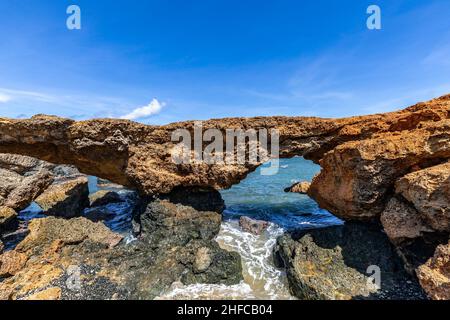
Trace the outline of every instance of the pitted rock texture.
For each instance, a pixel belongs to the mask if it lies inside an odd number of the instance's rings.
[[[411,173],[398,180],[396,184],[396,192],[400,194],[411,203],[421,216],[434,230],[444,232],[450,232],[450,162],[446,163],[421,170]]]
[[[312,183],[304,181],[302,182],[297,183],[290,187],[285,189],[284,191],[290,193],[296,193],[303,194],[307,194],[311,184]]]
[[[345,225],[312,230],[295,232],[278,238],[274,253],[275,264],[286,269],[291,294],[301,299],[310,300],[392,299],[396,300],[413,299],[424,299],[425,297],[417,281],[405,272],[401,262],[387,238],[376,226],[352,222]],[[369,277],[380,271],[381,281],[381,288]]]
[[[327,119],[298,117],[236,118],[206,121],[202,123],[203,131],[216,128],[224,133],[226,129],[278,129],[280,134],[280,147],[281,157],[304,156],[317,162],[322,159],[323,173],[313,184],[311,194],[315,196],[323,206],[343,217],[370,218],[381,213],[383,199],[387,188],[395,179],[408,173],[411,166],[424,164],[428,162],[449,156],[447,147],[449,110],[450,95],[425,103],[421,103],[402,111],[384,114],[343,119]],[[177,143],[170,141],[175,129],[186,129],[194,133],[194,122],[184,122],[161,126],[149,126],[122,120],[103,119],[78,122],[68,119],[40,115],[26,120],[0,119],[0,152],[21,154],[36,157],[53,163],[74,165],[83,173],[100,177],[125,186],[135,188],[145,195],[168,193],[176,187],[211,187],[217,189],[228,188],[246,177],[256,166],[251,164],[241,165],[196,163],[177,165],[172,160],[172,151]],[[340,200],[332,200],[325,194],[331,189],[339,191],[330,193]],[[360,189],[373,182],[377,185],[364,191]],[[377,160],[374,155],[385,151],[386,155]],[[371,176],[377,176],[376,181],[371,181]],[[393,178],[387,178],[392,172]]]
[[[137,240],[127,244],[120,235],[110,231],[103,223],[95,223],[84,218],[63,219],[52,217],[34,220],[29,225],[29,234],[14,250],[0,256],[0,269],[5,279],[0,280],[0,299],[69,299],[74,300],[153,299],[162,294],[174,283],[181,281],[185,284],[205,283],[234,285],[242,281],[242,268],[239,254],[221,249],[214,240],[220,228],[221,216],[218,212],[197,211],[187,203],[198,203],[195,194],[191,193],[184,205],[172,203],[166,199],[153,199],[142,202],[141,210],[136,213],[142,226]],[[76,275],[80,276],[79,287],[69,287]],[[202,199],[207,196],[201,193],[198,198]],[[3,260],[7,262],[3,269],[1,264]],[[215,193],[207,197],[216,198]]]
[[[85,208],[89,207],[89,197],[88,178],[84,176],[80,176],[76,177],[68,178],[59,181],[51,186],[35,199],[35,201],[44,211],[47,215],[67,218],[71,218],[81,216]]]

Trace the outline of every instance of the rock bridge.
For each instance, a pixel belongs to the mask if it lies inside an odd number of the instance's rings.
[[[342,218],[364,220],[379,216],[392,193],[396,181],[411,172],[445,162],[450,158],[450,94],[425,103],[420,103],[401,111],[389,113],[340,119],[328,119],[305,117],[280,117],[234,118],[204,121],[202,130],[217,129],[223,132],[227,129],[277,129],[280,134],[280,157],[303,156],[321,165],[323,171],[314,179],[309,193],[324,208]],[[0,118],[0,152],[26,155],[57,164],[74,165],[83,173],[100,177],[122,185],[136,189],[145,195],[167,194],[177,187],[205,187],[217,189],[228,188],[245,178],[256,166],[251,164],[239,165],[194,163],[177,165],[172,160],[171,150],[175,145],[171,138],[175,129],[194,130],[194,122],[183,122],[160,126],[150,126],[124,120],[100,119],[79,122],[51,116],[37,115],[30,119],[20,120]]]
[[[114,274],[111,285],[117,281],[137,298],[153,298],[184,274],[183,283],[238,283],[242,277],[239,255],[221,249],[213,240],[220,228],[223,203],[218,192],[198,193],[196,187],[219,190],[237,184],[256,168],[259,164],[210,164],[202,163],[176,164],[172,158],[172,133],[178,129],[195,130],[195,122],[183,122],[160,126],[149,126],[123,120],[99,119],[79,122],[51,116],[38,115],[30,119],[21,120],[0,118],[0,152],[29,156],[57,164],[74,165],[83,173],[100,177],[137,190],[144,196],[156,196],[145,203],[142,215],[137,215],[142,239],[135,246],[120,246],[111,250],[105,248],[121,240],[101,224],[95,225],[84,219],[38,219],[30,224],[31,234],[15,250],[0,256],[4,261],[14,261],[22,271],[0,284],[0,301],[5,293],[8,298],[26,296],[20,289],[37,270],[44,270],[50,282],[60,277],[64,269],[58,264],[62,258],[82,264],[88,261],[103,261],[102,274]],[[380,229],[380,225],[395,246],[407,269],[418,276],[420,283],[430,297],[438,299],[448,297],[448,285],[449,245],[436,247],[440,243],[447,242],[450,228],[450,94],[397,112],[340,119],[329,119],[298,117],[234,118],[206,121],[202,123],[203,130],[216,129],[224,133],[229,129],[278,129],[281,158],[302,156],[319,164],[323,169],[313,180],[308,192],[320,205],[342,219],[375,222],[375,232],[371,223],[348,222],[343,228],[309,233],[319,242],[321,235],[332,240],[343,249],[344,258],[362,254],[371,261],[378,248],[380,259],[394,265],[390,244]],[[311,237],[286,235],[279,239],[275,253],[286,270],[292,288],[297,288],[297,282],[309,282],[296,274],[302,259],[308,267],[311,257],[295,258],[295,251],[304,252],[303,247],[310,248]],[[61,296],[61,288],[44,288],[44,292]],[[63,252],[56,244],[64,246],[75,242],[80,245],[67,245]],[[358,244],[368,250],[364,253],[355,248]],[[366,267],[365,259],[358,257],[363,262],[359,267]],[[355,273],[354,265],[345,272]],[[423,254],[422,247],[432,248]],[[92,242],[96,243],[96,250],[92,250]],[[427,261],[436,249],[435,257]],[[45,266],[40,261],[52,261]],[[341,279],[342,270],[335,274]],[[48,181],[40,177],[41,184]],[[328,283],[324,291],[330,292]],[[109,258],[97,260],[102,255]],[[440,239],[428,241],[435,236]],[[319,280],[327,276],[318,275]],[[415,261],[421,255],[421,261]]]

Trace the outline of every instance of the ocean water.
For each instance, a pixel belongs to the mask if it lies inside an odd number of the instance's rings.
[[[319,208],[316,202],[305,195],[285,193],[284,189],[299,181],[310,181],[320,171],[320,167],[300,157],[280,160],[280,170],[275,176],[261,176],[261,168],[252,173],[241,183],[221,192],[226,204],[221,230],[216,240],[225,249],[238,252],[242,258],[244,281],[237,285],[231,286],[202,284],[187,286],[177,284],[160,299],[279,299],[283,300],[294,299],[289,293],[286,276],[283,271],[276,268],[272,260],[272,254],[276,239],[286,231],[300,229],[309,229],[341,224],[342,222],[328,212]],[[271,222],[266,232],[258,236],[243,231],[239,225],[239,219],[242,215]]]

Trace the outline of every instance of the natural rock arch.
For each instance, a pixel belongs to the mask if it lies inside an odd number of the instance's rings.
[[[249,129],[277,129],[280,134],[280,157],[303,156],[320,164],[324,170],[315,178],[309,193],[325,208],[340,217],[355,219],[370,219],[380,214],[384,207],[387,194],[397,179],[411,171],[416,166],[427,166],[450,158],[449,136],[450,132],[450,95],[424,103],[420,103],[401,111],[391,113],[340,119],[330,119],[295,117],[230,118],[202,122],[203,130],[216,129],[223,131],[230,128]],[[0,152],[32,156],[52,163],[74,165],[83,173],[107,179],[119,184],[137,189],[144,195],[165,194],[177,187],[209,187],[217,189],[228,188],[245,178],[257,166],[249,164],[245,165],[199,164],[177,165],[172,160],[171,151],[175,144],[171,140],[171,133],[177,129],[194,130],[194,122],[183,122],[160,126],[150,126],[124,120],[100,119],[79,122],[51,116],[38,115],[30,119],[20,120],[0,118]]]

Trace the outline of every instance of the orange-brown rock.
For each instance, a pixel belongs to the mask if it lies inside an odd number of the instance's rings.
[[[53,182],[53,175],[49,170],[53,167],[49,164],[29,157],[9,154],[0,154],[0,206],[4,206],[20,211],[24,209],[42,192]]]
[[[26,120],[0,119],[0,152],[23,154],[39,158],[54,163],[76,165],[81,172],[100,177],[125,186],[133,187],[146,194],[167,193],[178,186],[188,187],[192,186],[211,187],[218,189],[227,188],[245,178],[249,172],[255,169],[254,165],[233,165],[194,163],[187,165],[176,165],[172,160],[172,150],[176,144],[170,140],[173,131],[180,128],[194,132],[194,122],[184,122],[161,126],[149,126],[122,120],[103,119],[78,122],[72,120],[40,115]],[[426,103],[422,103],[402,111],[378,115],[340,119],[327,119],[298,117],[240,118],[203,121],[203,130],[218,129],[223,132],[227,129],[278,129],[280,133],[280,143],[281,157],[303,156],[318,162],[325,153],[348,141],[358,141],[371,138],[383,133],[394,140],[387,146],[403,142],[394,139],[395,135],[403,136],[405,132],[420,130],[424,122],[437,122],[449,118],[450,95]],[[349,157],[358,156],[358,148],[371,149],[367,146],[350,144],[336,152],[336,156],[345,153]],[[346,163],[333,162],[330,155],[324,162],[325,175],[330,175],[331,165],[342,166],[338,171],[347,170]],[[324,207],[336,207],[341,204],[327,203],[327,198],[323,197]],[[375,148],[379,140],[375,140],[371,143],[373,152],[383,151]],[[345,187],[341,186],[339,193],[345,196]],[[352,207],[351,216],[358,213]],[[337,188],[336,182],[328,188]],[[369,204],[373,201],[361,199]],[[334,182],[329,177],[327,181]]]
[[[307,194],[311,184],[312,183],[304,181],[295,184],[289,188],[285,189],[285,192],[297,193],[302,194]]]
[[[49,301],[60,300],[61,298],[62,293],[61,288],[57,287],[52,287],[38,292],[31,295],[25,298],[27,299],[24,300],[39,301]]]
[[[435,231],[450,232],[450,162],[435,166],[411,173],[398,180],[396,184],[396,192],[400,194],[412,204],[422,217]]]
[[[5,228],[17,217],[17,213],[12,209],[8,207],[2,206],[0,206],[0,231]]]
[[[14,251],[8,251],[1,255],[0,256],[0,277],[5,277],[14,275],[22,269],[25,265],[28,259],[26,255],[22,253]]]
[[[437,300],[450,300],[450,243],[447,245],[439,245],[435,254],[426,264],[419,267],[417,271],[417,275],[422,286],[430,298]]]

